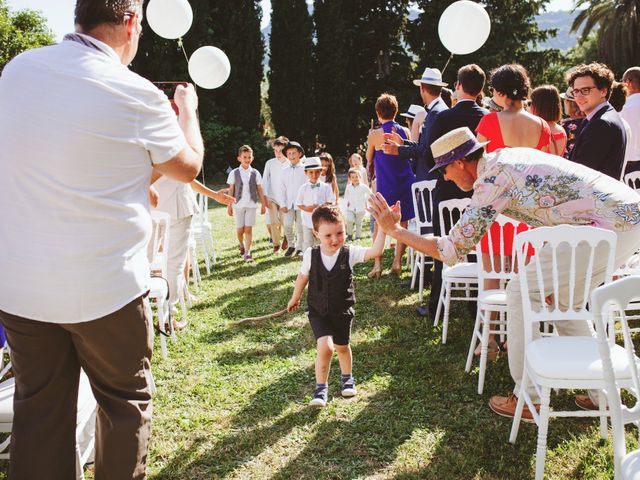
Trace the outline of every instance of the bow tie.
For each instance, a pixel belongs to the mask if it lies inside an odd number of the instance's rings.
[[[320,182],[316,182],[315,184],[310,184],[312,189],[315,188],[320,188]]]

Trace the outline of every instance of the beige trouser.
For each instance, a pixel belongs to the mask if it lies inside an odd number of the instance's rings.
[[[355,223],[356,238],[358,239],[362,237],[362,224],[365,213],[365,211],[358,212],[350,210],[347,210],[346,230],[347,235],[352,236],[354,228]]]
[[[518,394],[524,366],[524,327],[520,280],[517,276],[507,284],[507,330],[509,369],[515,384],[514,393]],[[640,246],[640,227],[632,231],[618,233],[614,263],[614,268],[621,266]],[[580,292],[584,292],[584,279],[589,257],[589,248],[579,245],[576,251],[576,281],[574,305],[579,305],[584,299]],[[554,325],[559,335],[587,336],[594,335],[592,324],[582,321],[561,321]],[[589,295],[598,285],[603,284],[607,257],[605,253],[599,253],[596,248],[592,281],[588,291]],[[540,296],[535,269],[535,262],[531,261],[527,267],[527,279],[533,310],[540,309]],[[544,268],[542,273],[545,287],[551,286],[552,270],[551,248],[543,248],[536,252],[536,256],[540,256],[540,263]],[[562,250],[567,251],[569,246],[560,244],[557,255],[557,269],[562,280],[570,268],[570,255],[563,255]],[[561,310],[566,307],[569,291],[568,285],[564,283],[564,287],[559,290],[559,302]],[[538,396],[534,388],[530,387],[528,392],[533,402],[538,403]],[[534,325],[532,340],[540,338],[539,328]],[[545,296],[552,294],[551,290],[545,292]],[[590,392],[592,399],[597,398]]]
[[[291,209],[284,215],[284,228],[286,237],[288,242],[289,248],[293,247],[297,250],[302,250],[303,242],[303,227],[301,215],[301,210]],[[295,228],[295,240],[294,237],[294,226]]]
[[[169,242],[167,264],[167,279],[169,286],[170,298],[169,300],[172,306],[177,303],[180,297],[180,293],[184,287],[185,279],[184,271],[188,254],[188,246],[192,217],[188,216],[180,219],[172,220],[170,226]]]
[[[274,247],[280,245],[281,235],[281,230],[284,224],[284,218],[285,214],[280,211],[280,206],[270,199],[269,215],[270,219],[271,231],[271,237]]]
[[[95,479],[144,479],[152,413],[150,386],[150,362],[153,344],[153,333],[149,322],[147,300],[137,298],[116,312],[95,320],[71,324],[60,324],[30,320],[0,311],[0,319],[5,329],[10,351],[13,372],[15,377],[14,412],[8,477],[13,480],[67,480],[76,478],[76,419],[79,376],[81,367],[86,373],[98,405],[95,446]]]

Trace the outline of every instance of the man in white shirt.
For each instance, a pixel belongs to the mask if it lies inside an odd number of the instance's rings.
[[[273,148],[275,157],[266,162],[263,174],[263,187],[267,200],[267,204],[271,229],[270,232],[273,245],[273,252],[277,253],[280,249],[281,230],[284,223],[284,213],[280,212],[280,208],[283,204],[282,191],[282,176],[283,168],[289,164],[288,160],[282,152],[289,140],[284,136],[280,136],[273,141]],[[283,251],[287,245],[283,243],[282,247]]]
[[[181,113],[178,121],[165,94],[126,67],[135,56],[141,31],[142,1],[77,0],[75,11],[76,31],[59,44],[22,53],[6,66],[0,79],[0,141],[3,147],[0,157],[0,271],[0,318],[8,338],[15,381],[14,410],[9,477],[17,479],[76,479],[76,404],[80,366],[86,373],[99,406],[97,418],[95,468],[96,478],[143,479],[145,474],[151,415],[150,366],[153,337],[147,314],[147,300],[149,269],[145,250],[152,231],[149,211],[149,186],[153,170],[183,182],[190,182],[202,167],[203,145],[196,116],[197,98],[193,87],[177,87],[174,99]]]
[[[627,90],[627,97],[626,102],[619,115],[626,120],[631,130],[631,137],[627,139],[627,146],[629,163],[626,168],[625,173],[640,170],[640,67],[636,66],[628,69],[623,76],[622,82],[626,84]]]

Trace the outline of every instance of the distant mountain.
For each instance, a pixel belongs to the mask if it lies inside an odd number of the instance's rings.
[[[545,12],[536,16],[537,23],[541,29],[558,29],[558,33],[556,37],[552,38],[538,46],[541,48],[556,48],[562,50],[567,50],[577,44],[578,34],[571,34],[570,29],[573,21],[578,12],[572,13],[569,11],[558,11],[554,12]]]

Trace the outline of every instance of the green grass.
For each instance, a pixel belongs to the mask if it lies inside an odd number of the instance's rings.
[[[210,210],[219,260],[196,293],[200,299],[190,312],[190,325],[169,348],[169,358],[162,361],[158,344],[152,364],[158,392],[154,399],[153,431],[148,466],[150,479],[273,479],[520,479],[533,477],[536,427],[523,423],[516,446],[507,443],[511,422],[492,413],[486,405],[490,395],[508,393],[512,388],[506,356],[489,365],[484,396],[477,395],[477,372],[463,372],[472,323],[464,306],[454,307],[447,346],[440,343],[441,330],[414,313],[418,294],[399,287],[401,280],[388,275],[375,282],[365,276],[371,264],[357,265],[355,275],[357,303],[353,334],[354,374],[358,382],[359,396],[348,400],[339,397],[339,369],[335,358],[330,379],[330,403],[322,410],[307,407],[313,385],[314,339],[303,312],[252,325],[234,326],[229,323],[247,316],[260,315],[284,308],[291,293],[300,260],[271,255],[262,216],[255,230],[254,265],[244,264],[237,252],[233,221],[221,207]],[[551,420],[546,470],[547,478],[568,479],[613,478],[610,442],[600,443],[595,421],[583,419]],[[570,406],[574,398],[566,392],[551,401],[554,406]],[[391,266],[391,252],[386,252],[385,267]]]

